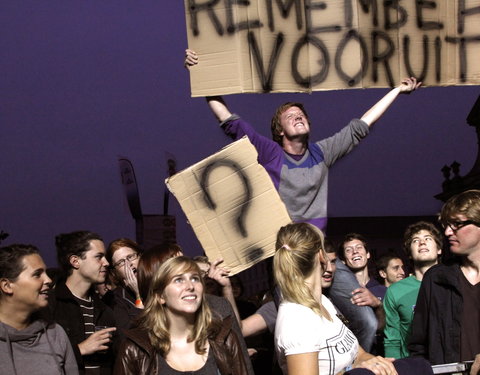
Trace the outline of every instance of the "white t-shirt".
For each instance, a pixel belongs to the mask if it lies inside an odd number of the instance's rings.
[[[358,353],[359,345],[356,337],[341,321],[337,316],[337,311],[327,297],[322,296],[322,303],[331,316],[333,322],[319,315],[309,308],[299,304],[284,301],[280,304],[278,314],[275,331],[275,345],[280,366],[284,374],[287,375],[286,356],[296,354],[318,352],[319,373],[323,375],[334,375],[353,363]]]

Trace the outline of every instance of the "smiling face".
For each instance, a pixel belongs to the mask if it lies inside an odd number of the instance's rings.
[[[365,268],[370,257],[370,253],[366,249],[364,243],[358,239],[354,239],[343,244],[345,263],[350,270],[360,270]]]
[[[124,280],[126,277],[126,267],[130,268],[136,275],[139,260],[138,253],[133,249],[129,247],[120,247],[113,253],[112,258],[112,264],[116,274],[119,280]]]
[[[404,266],[403,261],[399,258],[394,258],[389,261],[387,266],[384,270],[380,270],[379,273],[382,278],[385,279],[385,286],[388,287],[393,284],[405,278]]]
[[[297,138],[305,138],[309,133],[310,129],[308,120],[306,116],[302,110],[298,107],[292,106],[282,113],[280,117],[280,122],[282,129],[280,135],[290,140]]]
[[[24,311],[33,312],[48,305],[48,292],[50,289],[50,284],[52,281],[46,273],[46,267],[41,257],[37,254],[32,254],[24,257],[23,260],[23,270],[19,275],[15,281],[10,281],[10,286],[11,290],[9,294],[12,296],[13,300],[17,305],[19,311]]]
[[[74,256],[71,257],[71,262],[83,279],[93,284],[101,283],[105,281],[107,274],[107,268],[109,264],[105,257],[105,248],[103,242],[99,240],[92,240],[89,244],[89,250],[84,253],[82,257]]]
[[[432,234],[427,230],[423,229],[413,235],[411,241],[410,246],[411,256],[415,266],[432,265],[438,263],[438,258],[441,253],[441,249],[438,246]]]
[[[470,256],[476,254],[480,255],[480,227],[474,224],[469,224],[462,226],[461,222],[469,220],[464,214],[459,214],[454,216],[450,221],[457,224],[459,229],[453,230],[450,225],[446,225],[445,230],[445,235],[447,238],[450,245],[450,250],[457,255]]]
[[[161,303],[165,305],[169,314],[178,315],[194,315],[201,305],[203,294],[203,286],[200,274],[195,271],[189,271],[183,273],[175,274],[165,288],[161,295]]]

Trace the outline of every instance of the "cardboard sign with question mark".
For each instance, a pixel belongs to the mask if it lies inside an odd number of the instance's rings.
[[[223,258],[227,267],[235,274],[274,254],[276,235],[280,227],[291,222],[286,208],[266,171],[257,161],[257,152],[246,136],[227,146],[217,153],[176,174],[166,180],[167,186],[179,202],[207,256],[212,260]]]

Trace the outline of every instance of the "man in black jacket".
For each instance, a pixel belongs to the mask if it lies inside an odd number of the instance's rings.
[[[470,374],[475,375],[479,373],[480,365],[480,190],[470,190],[452,197],[445,203],[440,214],[440,221],[443,227],[450,246],[450,251],[457,257],[447,264],[439,264],[430,268],[424,276],[417,300],[408,348],[412,356],[420,356],[426,358],[433,364],[440,364],[463,361],[474,360]]]
[[[99,235],[85,230],[66,234],[61,234],[56,237],[57,257],[59,263],[67,278],[58,282],[50,299],[47,314],[49,318],[53,320],[64,328],[71,342],[76,358],[80,373],[85,375],[102,374],[110,374],[113,363],[112,340],[113,333],[116,329],[112,310],[99,299],[93,289],[94,285],[105,281],[109,264],[105,257],[105,246]]]

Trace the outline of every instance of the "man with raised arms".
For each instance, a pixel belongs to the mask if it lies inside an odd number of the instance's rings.
[[[345,127],[331,137],[315,142],[310,142],[309,137],[311,125],[305,109],[301,103],[288,102],[278,108],[271,121],[272,140],[258,134],[253,127],[237,115],[231,112],[221,97],[207,97],[207,102],[226,134],[236,140],[247,135],[258,152],[258,161],[268,172],[293,221],[298,222],[308,222],[324,230],[327,222],[327,192],[328,170],[336,161],[348,153],[369,133],[369,129],[385,112],[400,94],[413,92],[422,84],[412,77],[403,79],[400,85],[392,89],[359,119],[354,119]],[[195,52],[186,49],[185,65],[191,68],[199,62]]]
[[[237,115],[231,112],[221,97],[207,97],[207,102],[225,133],[235,140],[247,135],[258,152],[258,161],[268,172],[293,221],[298,222],[308,222],[325,231],[327,220],[327,192],[328,170],[336,161],[351,151],[369,132],[370,127],[380,118],[400,94],[409,93],[420,87],[421,83],[412,77],[403,79],[400,85],[392,89],[359,119],[355,119],[333,136],[316,142],[309,142],[310,126],[309,118],[302,103],[287,102],[278,108],[271,122],[272,140],[257,133],[253,127]],[[367,333],[355,332],[364,350],[369,350],[377,327],[373,323]],[[185,67],[192,69],[199,62],[196,52],[186,49]],[[364,311],[346,318],[352,321],[362,314],[370,315],[360,318],[362,322],[369,320],[375,322],[376,318],[371,310],[363,309]],[[350,291],[358,288],[358,282],[350,286]]]

